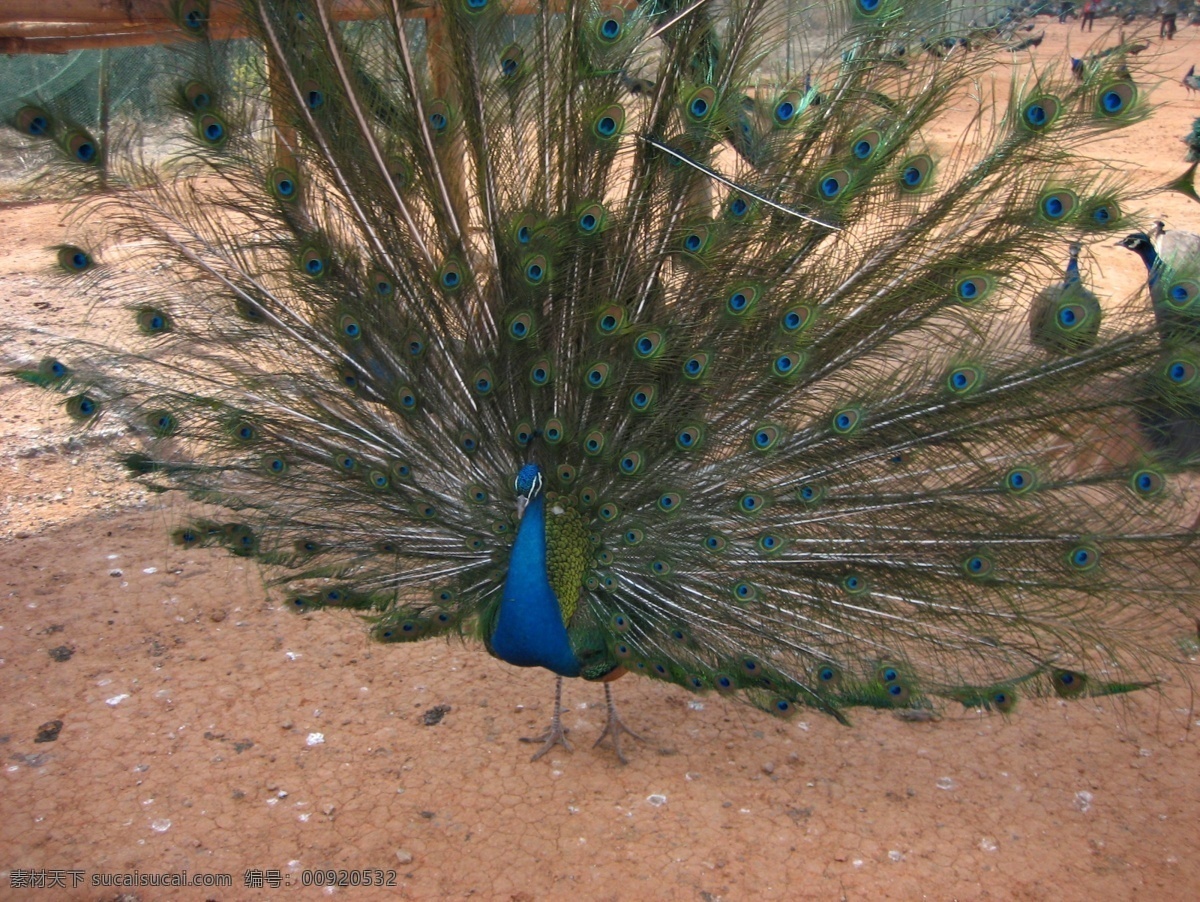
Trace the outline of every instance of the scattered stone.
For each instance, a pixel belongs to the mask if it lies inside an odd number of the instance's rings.
[[[49,656],[55,661],[60,663],[67,661],[73,656],[75,650],[72,646],[63,645],[48,650]]]
[[[764,763],[761,768],[764,774],[769,775],[773,774],[775,771],[775,764],[769,761]]]
[[[56,741],[63,726],[63,721],[59,720],[54,720],[45,723],[40,726],[34,740],[35,743],[46,743]]]
[[[438,705],[425,712],[422,716],[423,723],[427,726],[432,726],[440,723],[446,714],[451,712],[452,708],[448,705]]]
[[[413,854],[405,850],[401,849],[396,851],[396,856],[399,864],[404,865],[412,863],[414,859]]]
[[[224,610],[219,609],[211,612],[210,615],[211,622],[221,622],[228,616]]]

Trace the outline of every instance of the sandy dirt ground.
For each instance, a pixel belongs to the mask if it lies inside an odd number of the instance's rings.
[[[357,620],[334,614],[298,617],[267,600],[259,576],[236,559],[169,546],[170,510],[126,483],[103,455],[104,434],[69,442],[58,409],[34,407],[29,390],[2,383],[0,403],[0,898],[94,900],[468,898],[511,900],[754,899],[1200,899],[1200,715],[1187,688],[1177,683],[1116,708],[1091,702],[1026,703],[1010,718],[955,711],[939,721],[911,723],[884,712],[858,712],[852,729],[820,717],[782,722],[733,702],[629,678],[615,685],[627,722],[647,736],[622,767],[607,748],[590,748],[605,720],[600,687],[570,681],[565,694],[574,753],[557,750],[535,764],[518,737],[539,733],[551,711],[552,677],[505,666],[475,648],[432,642],[405,647],[371,646]],[[62,240],[58,207],[28,205],[0,209],[0,302],[8,324],[71,322],[80,314],[44,278],[45,247]],[[1160,184],[1183,170],[1181,137],[1200,108],[1177,80],[1200,55],[1200,29],[1186,28],[1154,65],[1169,80],[1153,96],[1164,108],[1118,145],[1096,151]],[[231,876],[229,887],[115,889],[93,883],[109,875],[182,873]],[[1099,247],[1087,257],[1091,279],[1132,293],[1145,271],[1125,250]],[[1145,199],[1144,216],[1200,232],[1200,204],[1157,194]],[[394,888],[311,886],[313,872],[332,869],[394,881]],[[1040,60],[1082,48],[1077,32],[1049,25]],[[27,872],[61,871],[65,886],[31,890],[12,887]]]

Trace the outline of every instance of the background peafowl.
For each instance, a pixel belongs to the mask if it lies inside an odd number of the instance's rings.
[[[798,67],[780,62],[784,8],[770,0],[539,3],[510,10],[499,0],[444,0],[422,47],[402,1],[381,2],[374,21],[341,25],[323,0],[245,3],[260,62],[229,67],[204,0],[178,0],[179,74],[170,91],[179,148],[166,172],[142,165],[129,135],[101,142],[41,97],[26,97],[10,122],[26,152],[42,152],[49,177],[81,194],[75,236],[54,251],[64,279],[122,317],[128,328],[43,338],[44,357],[10,366],[17,377],[51,392],[83,430],[120,422],[121,456],[134,480],[200,501],[172,535],[180,547],[217,546],[260,563],[269,587],[297,611],[359,610],[382,643],[462,635],[507,662],[559,675],[554,717],[539,754],[566,738],[558,716],[563,676],[604,682],[616,754],[622,734],[608,682],[629,671],[703,692],[733,693],[783,717],[805,707],[845,720],[854,706],[932,709],[946,702],[1010,713],[1020,697],[1121,695],[1183,671],[1198,608],[1190,474],[1198,458],[1135,427],[1152,416],[1187,416],[1200,401],[1197,283],[1190,272],[1166,279],[1173,330],[1164,336],[1140,299],[1099,301],[1080,278],[1079,247],[1134,232],[1133,187],[1081,152],[1082,145],[1147,115],[1146,88],[1122,51],[1024,75],[995,97],[977,87],[1003,46],[953,43],[945,54],[919,51],[950,33],[940,4],[860,0],[831,8]],[[941,118],[971,103],[977,111],[958,138],[945,138]],[[111,193],[94,195],[102,163]]]

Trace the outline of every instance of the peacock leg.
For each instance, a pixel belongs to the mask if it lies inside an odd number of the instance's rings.
[[[556,679],[556,686],[553,712],[550,726],[547,732],[537,737],[521,737],[520,741],[530,743],[543,742],[542,747],[532,756],[531,761],[536,761],[546,754],[555,745],[560,744],[569,751],[574,751],[566,736],[567,731],[561,725],[561,699],[563,683],[563,678],[560,674]]]
[[[611,690],[610,684],[606,682],[604,686],[606,703],[608,712],[608,718],[604,729],[594,746],[598,746],[607,737],[611,737],[613,749],[621,763],[629,764],[621,749],[620,742],[620,733],[625,733],[634,739],[642,742],[646,741],[643,737],[631,730],[621,719],[616,709]]]

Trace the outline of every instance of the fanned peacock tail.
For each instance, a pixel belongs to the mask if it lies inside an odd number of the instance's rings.
[[[735,691],[782,715],[801,705],[842,717],[849,706],[930,706],[946,700],[1009,712],[1018,696],[1113,694],[1150,685],[1185,658],[1177,640],[1196,608],[1189,451],[1164,453],[1137,423],[1200,403],[1194,281],[1179,278],[1171,314],[1183,325],[1165,338],[1139,299],[1100,302],[1063,264],[1069,243],[1110,242],[1131,230],[1135,189],[1081,152],[1084,144],[1147,115],[1146,90],[1122,52],[1018,77],[1000,101],[980,89],[992,51],[950,42],[946,53],[921,52],[946,29],[940,4],[862,0],[831,13],[826,36],[789,77],[776,60],[785,10],[775,1],[532,4],[516,19],[500,0],[449,0],[436,5],[439,39],[423,42],[400,0],[380,3],[377,20],[345,26],[318,0],[246,3],[262,60],[230,70],[202,0],[180,0],[180,76],[172,91],[181,147],[167,172],[149,170],[119,140],[106,147],[32,96],[11,124],[81,193],[94,186],[103,160],[112,193],[83,203],[85,240],[55,250],[60,269],[98,304],[127,310],[125,332],[67,338],[17,375],[57,394],[82,428],[119,420],[132,477],[221,509],[174,531],[179,546],[217,546],[260,561],[271,583],[299,612],[329,607],[366,611],[383,642],[461,633],[491,643],[517,528],[513,476],[535,461],[544,480],[548,576],[583,676],[599,680],[623,668],[699,690]],[[952,142],[939,137],[942,118],[968,104],[977,111]]]

